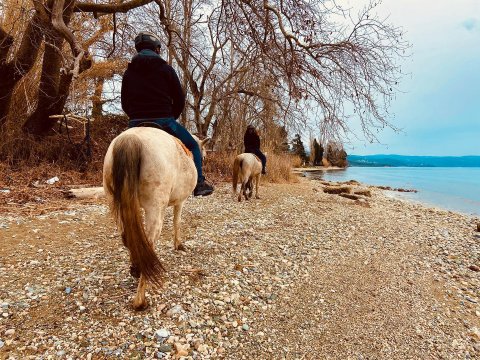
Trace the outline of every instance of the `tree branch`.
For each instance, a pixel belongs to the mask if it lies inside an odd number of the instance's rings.
[[[107,14],[108,13],[115,13],[119,12],[121,13],[125,13],[132,9],[148,4],[155,0],[132,0],[123,3],[117,4],[102,4],[87,2],[83,3],[81,2],[77,2],[74,8],[74,12],[91,12],[96,14],[101,13]]]

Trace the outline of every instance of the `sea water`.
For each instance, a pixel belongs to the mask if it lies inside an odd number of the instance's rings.
[[[437,207],[469,215],[480,216],[480,168],[428,167],[347,167],[349,168],[338,170],[319,171],[304,173],[307,177],[323,179],[327,181],[341,181],[356,180],[364,184],[388,186],[393,188],[414,189],[418,191],[417,193],[395,193],[398,197],[423,203],[430,206]]]

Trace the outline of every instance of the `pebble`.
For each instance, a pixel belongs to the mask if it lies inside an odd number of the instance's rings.
[[[170,333],[168,329],[162,328],[163,329],[156,330],[154,336],[157,340],[158,341],[162,341],[164,340],[170,336]]]
[[[349,280],[343,279],[337,290],[327,277],[313,301],[295,309],[287,308],[298,300],[292,295],[298,283],[308,285],[314,277],[311,264],[318,261],[320,275],[340,264],[360,264],[367,259],[373,270],[381,268],[398,275],[406,275],[413,282],[407,293],[400,292],[401,301],[412,300],[415,307],[419,299],[433,310],[422,321],[421,331],[401,335],[398,340],[408,340],[409,335],[422,336],[421,341],[432,346],[423,348],[426,356],[435,357],[435,343],[445,358],[449,358],[448,350],[457,351],[462,345],[475,359],[480,308],[477,291],[480,282],[470,264],[478,264],[478,239],[472,237],[472,226],[457,215],[420,212],[417,217],[412,209],[393,202],[387,207],[372,200],[370,209],[359,209],[342,202],[341,207],[332,200],[325,204],[320,192],[312,205],[308,198],[297,196],[294,184],[290,196],[278,198],[278,205],[260,201],[241,204],[248,207],[248,213],[234,201],[191,199],[185,213],[207,215],[200,221],[194,216],[195,230],[187,225],[188,243],[196,252],[179,255],[168,246],[159,243],[157,249],[168,270],[162,290],[147,289],[147,298],[150,308],[141,312],[132,311],[131,304],[137,282],[128,273],[128,252],[122,247],[120,236],[106,219],[107,208],[103,205],[89,215],[83,215],[83,205],[75,204],[78,219],[59,229],[57,220],[52,228],[31,224],[41,229],[38,235],[52,233],[52,239],[66,237],[66,247],[57,249],[43,241],[27,240],[19,232],[16,237],[22,239],[18,252],[5,263],[0,258],[0,274],[6,274],[7,282],[0,283],[1,304],[0,319],[23,335],[7,337],[1,332],[0,347],[10,346],[11,358],[23,359],[18,349],[39,349],[30,356],[57,359],[64,348],[63,358],[148,358],[176,359],[182,355],[195,359],[226,358],[250,359],[261,358],[279,358],[282,354],[293,354],[295,346],[314,346],[299,339],[288,339],[281,335],[302,320],[311,328],[319,324],[327,329],[339,321],[341,306],[353,306],[343,289]],[[456,305],[422,297],[426,292],[409,291],[434,274],[438,274],[439,291],[454,298]],[[55,329],[35,326],[24,332],[22,324],[36,309],[45,310],[55,323]],[[413,359],[419,353],[378,332],[379,338],[394,358],[398,351],[411,351]],[[378,262],[381,253],[396,261],[396,250],[406,244],[413,245],[397,268],[389,268],[390,264]],[[38,272],[38,262],[51,264],[56,269],[55,276],[50,272]],[[354,354],[354,343],[346,341],[344,350]],[[45,307],[57,300],[58,314]],[[165,221],[167,231],[172,225],[171,210]],[[449,326],[449,334],[431,328]],[[205,271],[206,276],[193,276],[196,269]],[[450,349],[451,341],[456,338],[457,350]],[[277,185],[269,184],[265,196],[269,193]],[[91,223],[94,229],[90,234],[85,225]],[[231,189],[221,185],[222,195]],[[429,325],[430,315],[439,317]],[[372,291],[382,299],[383,291]],[[238,272],[235,263],[246,267]],[[274,207],[265,212],[264,203]],[[36,253],[41,242],[44,252]],[[391,290],[400,290],[396,281]],[[462,298],[466,306],[456,306]],[[72,261],[83,266],[72,268]],[[90,238],[84,242],[82,231]],[[31,253],[39,259],[32,262]],[[253,318],[252,328],[246,323]],[[281,317],[283,322],[271,323]],[[9,313],[6,321],[1,317]]]
[[[480,272],[480,267],[475,265],[471,265],[470,264],[469,269],[476,272]]]
[[[169,309],[166,313],[167,316],[172,317],[173,317],[179,314],[183,311],[183,309],[181,305],[175,305],[175,306]]]
[[[171,344],[163,344],[158,347],[158,351],[162,353],[166,353],[171,352],[173,348]]]
[[[7,336],[10,336],[14,334],[15,333],[15,329],[11,328],[9,329],[7,329],[4,334]]]

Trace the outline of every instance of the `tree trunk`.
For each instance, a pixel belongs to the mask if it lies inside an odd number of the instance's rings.
[[[94,95],[92,99],[92,105],[93,103],[92,112],[92,117],[96,119],[101,117],[103,113],[103,109],[102,108],[104,101],[102,101],[102,96],[105,79],[103,77],[99,77],[94,80],[96,81],[95,86]]]
[[[59,110],[58,100],[59,101],[60,70],[62,63],[62,59],[58,49],[62,49],[63,41],[65,40],[51,30],[45,35],[46,39],[44,56],[43,57],[42,72],[40,80],[37,106],[34,112],[28,118],[23,126],[24,131],[37,135],[42,135],[49,131],[53,127],[57,120],[48,118]]]
[[[73,77],[72,71],[61,73],[62,61],[62,55],[60,52],[64,43],[64,37],[54,30],[52,25],[46,30],[45,37],[45,49],[42,66],[42,72],[40,80],[37,106],[35,110],[26,121],[23,126],[23,131],[37,135],[43,135],[50,131],[56,123],[57,119],[50,119],[49,116],[62,113],[69,93],[69,90]],[[73,2],[68,2],[64,7],[63,20],[67,26],[73,12]],[[91,60],[83,58],[80,64],[79,73],[91,66]]]
[[[0,88],[0,126],[4,125],[6,120],[11,100],[15,86],[30,70],[34,64],[37,57],[40,46],[43,39],[43,31],[40,16],[36,13],[28,24],[24,34],[19,48],[13,58],[10,62],[0,61],[0,77],[1,81]],[[7,40],[3,40],[1,46],[2,58],[6,61],[9,49]]]

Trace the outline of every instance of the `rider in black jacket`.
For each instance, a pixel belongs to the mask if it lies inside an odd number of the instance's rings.
[[[194,191],[195,196],[200,196],[210,195],[213,191],[213,187],[205,181],[202,171],[202,158],[200,149],[196,141],[182,125],[176,121],[184,109],[185,101],[185,96],[176,72],[159,54],[161,46],[160,40],[154,34],[142,32],[135,39],[135,47],[138,53],[134,56],[123,77],[121,95],[122,108],[130,118],[129,127],[137,126],[144,122],[153,122],[168,130],[168,132],[180,139],[192,153],[198,174],[197,186]]]
[[[256,155],[261,160],[262,164],[262,174],[266,174],[266,156],[261,152],[260,147],[260,139],[258,133],[253,125],[248,125],[244,137],[244,145],[246,153],[252,153]]]

